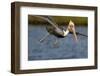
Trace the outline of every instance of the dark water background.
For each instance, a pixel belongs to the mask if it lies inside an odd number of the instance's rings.
[[[78,36],[78,41],[77,43],[74,41],[73,36],[72,34],[68,34],[68,36],[64,38],[60,38],[59,37],[58,42],[56,46],[54,43],[56,39],[56,37],[52,35],[48,36],[44,41],[45,42],[40,42],[39,40],[45,36],[48,32],[46,31],[45,26],[38,25],[36,26],[29,24],[28,29],[28,60],[43,60],[58,59],[74,59],[83,58],[87,58],[88,56],[88,37],[83,36],[79,35]],[[87,31],[88,31],[86,26],[78,26],[76,27],[76,31],[77,31],[83,34],[87,35]]]

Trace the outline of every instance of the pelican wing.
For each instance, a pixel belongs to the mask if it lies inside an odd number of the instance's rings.
[[[53,22],[53,24],[57,26],[58,28],[58,25],[51,16],[46,16],[49,20]]]
[[[54,21],[52,17],[48,16],[43,16],[35,15],[35,17],[37,17],[47,21],[48,22],[55,28],[58,28],[58,26],[55,21]]]
[[[76,32],[77,35],[82,35],[80,36],[88,37],[88,36],[82,33]],[[74,34],[71,32],[69,32],[69,34]]]

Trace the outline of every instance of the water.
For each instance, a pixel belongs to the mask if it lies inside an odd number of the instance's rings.
[[[87,44],[88,40],[88,37],[83,37],[85,36],[78,35],[78,40],[77,44],[73,38],[73,35],[72,34],[68,34],[68,36],[64,38],[57,38],[55,36],[51,35],[46,38],[43,42],[38,41],[45,36],[47,33],[48,35],[48,33],[45,28],[45,26],[41,26],[37,25],[38,26],[30,25],[29,24],[28,31],[28,60],[44,60],[59,59],[72,59],[87,58],[88,56],[88,42]],[[75,28],[77,29],[76,30],[81,33],[87,35],[87,27],[83,26],[79,26]],[[55,42],[56,38],[58,41],[58,42],[55,46]]]

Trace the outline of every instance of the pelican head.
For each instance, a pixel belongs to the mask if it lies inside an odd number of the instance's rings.
[[[75,25],[73,21],[71,20],[70,19],[68,26],[69,33],[70,32],[72,32],[76,41],[77,41],[77,37],[75,29]]]

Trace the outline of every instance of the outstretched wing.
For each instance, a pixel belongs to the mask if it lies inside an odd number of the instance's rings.
[[[55,28],[58,28],[58,26],[55,21],[54,21],[52,17],[48,16],[44,16],[36,15],[34,16],[37,17],[47,21],[48,22]]]
[[[78,35],[82,35],[80,36],[89,37],[87,35],[77,32],[75,33]],[[69,34],[74,34],[71,32],[69,32]]]
[[[58,28],[58,25],[51,16],[44,16],[47,17],[51,22],[52,20],[53,24],[57,26]]]

